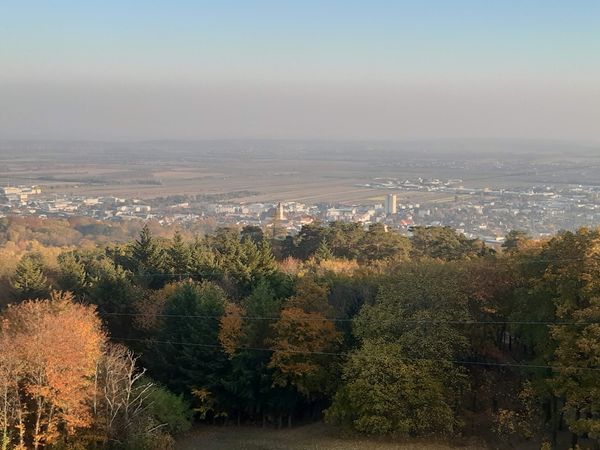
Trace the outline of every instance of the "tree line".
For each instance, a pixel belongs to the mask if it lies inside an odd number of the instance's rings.
[[[127,448],[170,448],[172,435],[189,427],[191,419],[224,425],[249,424],[266,427],[280,427],[320,420],[364,434],[420,436],[441,435],[485,435],[489,432],[507,442],[533,441],[552,449],[568,434],[571,444],[598,445],[600,437],[600,277],[600,231],[587,229],[560,233],[549,239],[535,240],[518,231],[509,234],[502,248],[494,250],[447,227],[415,227],[410,238],[376,223],[366,230],[361,224],[335,223],[305,225],[296,236],[279,236],[256,227],[218,229],[212,234],[193,237],[177,232],[170,238],[156,236],[147,225],[134,241],[60,252],[53,263],[35,252],[24,255],[6,278],[1,341],[10,351],[0,365],[0,378],[4,391],[3,448],[67,447],[85,441],[87,446]],[[110,396],[125,393],[139,403],[120,407]],[[43,340],[60,356],[50,360],[38,347]],[[65,329],[76,330],[68,340],[60,338]],[[30,381],[42,373],[39,389]]]

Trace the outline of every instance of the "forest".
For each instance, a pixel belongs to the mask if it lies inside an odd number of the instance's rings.
[[[508,448],[527,443],[543,449],[559,448],[566,435],[571,447],[600,448],[600,229],[585,229],[560,233],[548,239],[533,239],[521,231],[510,232],[501,248],[494,249],[445,227],[415,228],[409,237],[375,223],[366,229],[360,224],[335,222],[306,224],[296,236],[250,226],[223,228],[208,233],[149,225],[123,228],[109,226],[114,237],[94,238],[98,224],[47,220],[31,223],[10,219],[0,223],[2,267],[0,274],[0,449],[172,449],[178,435],[201,423],[279,428],[320,421],[354,433],[375,436],[428,437],[477,436]]]

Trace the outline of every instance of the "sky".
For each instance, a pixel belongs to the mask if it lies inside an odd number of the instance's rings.
[[[53,1],[7,0],[0,3],[0,139],[76,139],[111,140],[249,138],[339,139],[530,138],[600,141],[600,1],[529,1],[277,0],[204,1],[200,0],[155,0]]]

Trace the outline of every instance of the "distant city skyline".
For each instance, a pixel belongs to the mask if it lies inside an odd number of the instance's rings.
[[[89,139],[98,140],[252,138],[328,139],[512,138],[535,138],[600,141],[600,3],[589,1],[568,2],[384,1],[282,1],[216,2],[174,0],[170,2],[79,2],[62,0],[55,2],[15,2],[0,4],[0,139]]]

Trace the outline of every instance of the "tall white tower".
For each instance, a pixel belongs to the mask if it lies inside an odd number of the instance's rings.
[[[385,213],[388,215],[392,215],[397,213],[397,195],[395,194],[388,194],[385,199]]]

